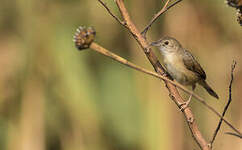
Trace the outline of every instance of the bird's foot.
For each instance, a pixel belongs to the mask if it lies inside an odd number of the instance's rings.
[[[188,101],[185,102],[180,104],[179,107],[181,111],[184,111],[188,106],[190,102]]]
[[[179,107],[181,111],[184,111],[188,106],[191,100],[192,96],[192,94],[187,101],[180,104]]]

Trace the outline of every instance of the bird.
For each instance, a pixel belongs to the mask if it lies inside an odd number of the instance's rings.
[[[194,92],[196,85],[197,84],[201,85],[209,94],[217,99],[219,99],[219,97],[215,91],[210,87],[206,81],[206,74],[202,67],[201,66],[195,58],[189,51],[182,47],[182,46],[179,41],[172,37],[166,36],[164,37],[151,43],[150,46],[153,46],[158,47],[159,51],[162,55],[163,56],[163,60],[166,70],[170,76],[174,79],[179,83],[186,86],[191,86],[192,88],[192,92]],[[188,100],[182,104],[184,109],[185,108],[186,108],[190,102],[192,97],[192,93]]]

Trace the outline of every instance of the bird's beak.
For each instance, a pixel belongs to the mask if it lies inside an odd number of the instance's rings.
[[[158,47],[160,43],[159,41],[155,41],[151,43],[150,42],[150,46],[154,46]]]

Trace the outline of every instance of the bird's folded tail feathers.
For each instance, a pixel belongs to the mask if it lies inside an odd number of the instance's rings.
[[[199,80],[199,84],[205,88],[210,95],[218,99],[219,99],[219,98],[215,91],[207,84],[205,80],[201,80],[200,82]]]

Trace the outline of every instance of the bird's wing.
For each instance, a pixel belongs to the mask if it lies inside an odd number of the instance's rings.
[[[189,70],[194,72],[203,79],[205,80],[206,79],[206,75],[204,71],[200,65],[192,55],[189,51],[185,50],[184,49],[185,55],[183,58],[183,60],[185,67]]]

